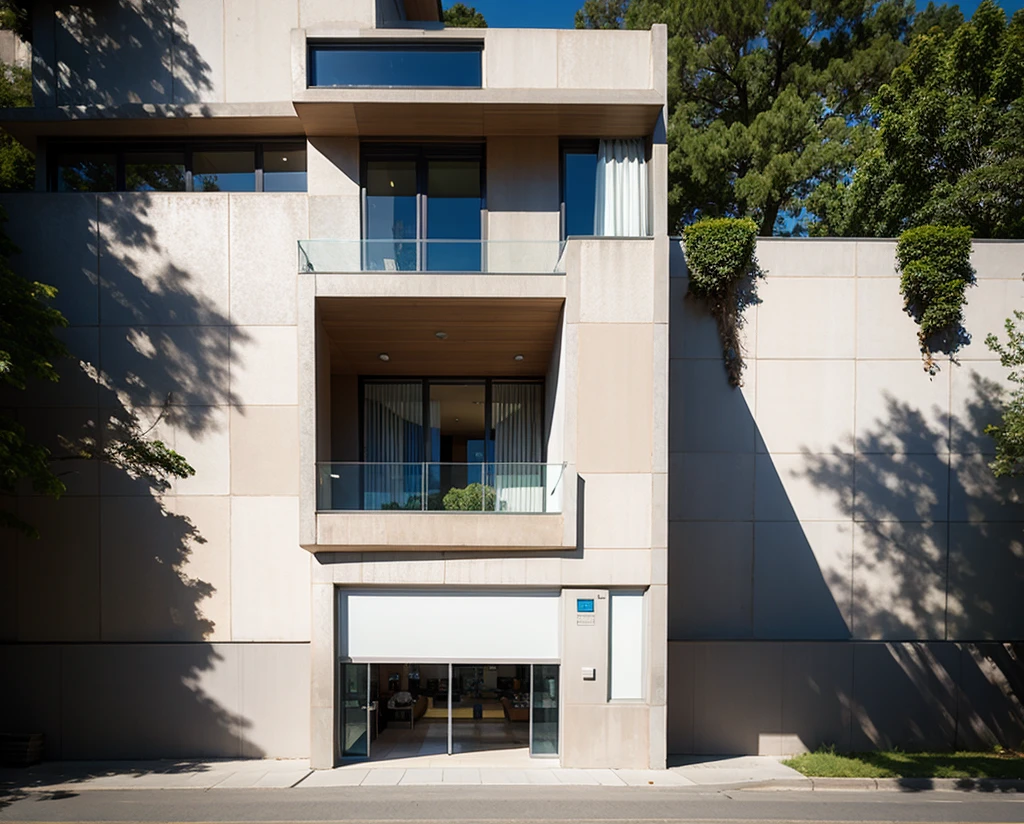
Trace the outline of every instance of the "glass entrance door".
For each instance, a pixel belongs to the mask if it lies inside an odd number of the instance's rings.
[[[340,696],[338,721],[340,738],[339,745],[340,755],[342,759],[370,758],[370,738],[369,715],[370,704],[368,664],[341,663],[339,673],[339,690]]]

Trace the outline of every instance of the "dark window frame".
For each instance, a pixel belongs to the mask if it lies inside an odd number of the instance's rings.
[[[560,237],[562,241],[566,240],[566,225],[565,180],[566,164],[565,159],[567,154],[597,154],[599,147],[599,138],[575,138],[559,140],[559,178],[560,228]]]
[[[484,40],[472,39],[454,41],[422,40],[397,40],[370,38],[356,39],[321,39],[307,40],[306,57],[307,62],[306,81],[307,88],[339,89],[348,88],[411,88],[434,89],[460,88],[471,89],[483,88],[483,62]],[[360,84],[320,85],[316,84],[314,51],[341,51],[364,52],[385,50],[402,51],[413,53],[425,53],[430,52],[459,53],[476,52],[480,57],[480,83],[475,85],[463,84],[427,85],[405,84]]]
[[[360,146],[360,240],[368,240],[367,178],[369,161],[415,161],[417,186],[416,203],[416,214],[417,272],[422,271],[421,248],[427,237],[428,226],[427,165],[430,160],[475,160],[479,161],[480,187],[480,240],[485,242],[487,235],[486,142],[480,141],[425,143],[388,142],[363,141]]]
[[[308,169],[308,147],[305,136],[258,138],[253,140],[223,139],[203,139],[170,141],[159,139],[144,141],[52,141],[46,146],[47,168],[47,192],[58,193],[58,158],[62,153],[100,154],[113,154],[115,158],[115,189],[110,191],[126,192],[125,158],[127,154],[150,152],[181,152],[185,159],[185,190],[170,192],[178,194],[193,193],[193,156],[196,152],[213,151],[254,151],[254,192],[264,193],[264,147],[285,145],[302,146],[302,150],[307,152],[307,173]]]

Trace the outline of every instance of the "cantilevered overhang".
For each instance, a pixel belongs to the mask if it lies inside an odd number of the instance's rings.
[[[656,90],[544,89],[364,89],[309,88],[296,93],[293,102],[304,132],[312,136],[451,136],[536,135],[630,137],[652,134],[664,103],[663,95]]]
[[[168,105],[156,104],[129,104],[114,106],[93,106],[35,107],[0,109],[0,127],[29,148],[34,149],[38,138],[51,136],[113,138],[122,137],[233,136],[292,136],[303,133],[303,125],[290,101],[262,103],[219,103]]]

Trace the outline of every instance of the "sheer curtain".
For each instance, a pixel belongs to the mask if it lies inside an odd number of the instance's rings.
[[[421,382],[402,383],[366,383],[364,387],[364,459],[367,463],[363,475],[363,509],[378,510],[384,508],[420,508],[423,480],[423,399]]]
[[[496,489],[496,506],[500,511],[517,512],[544,512],[544,467],[541,463],[544,422],[542,398],[543,385],[533,383],[504,383],[494,382],[492,386],[492,417],[495,445],[494,485]]]
[[[643,138],[630,139],[600,140],[597,161],[594,225],[594,235],[599,236],[639,237],[648,235],[648,183],[645,159],[645,147]]]

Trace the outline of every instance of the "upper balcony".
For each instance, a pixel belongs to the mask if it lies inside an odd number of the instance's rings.
[[[405,136],[439,134],[454,136],[537,135],[632,137],[652,134],[665,102],[665,30],[660,26],[650,31],[599,31],[491,29],[381,29],[357,31],[322,26],[293,31],[293,102],[307,134],[342,136],[376,135]]]

